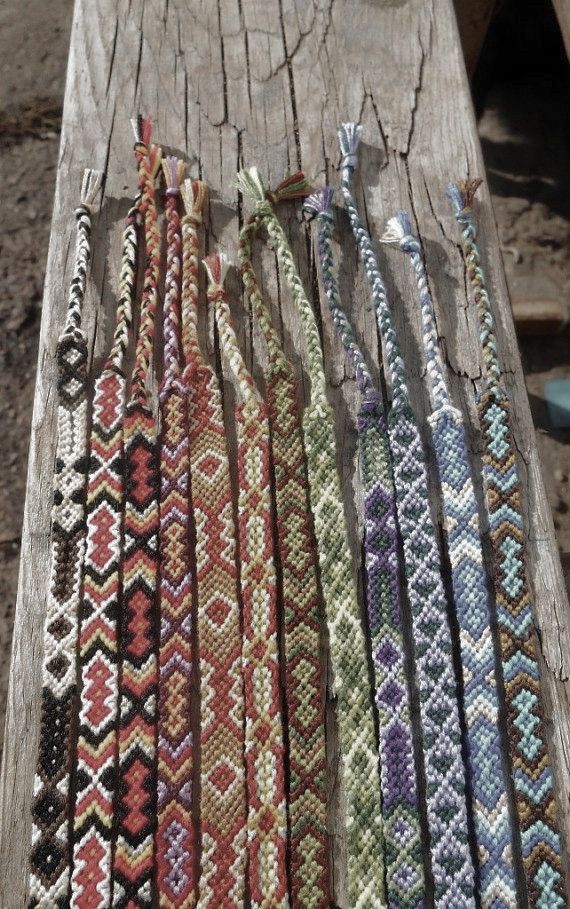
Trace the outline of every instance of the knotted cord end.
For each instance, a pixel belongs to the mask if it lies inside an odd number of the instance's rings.
[[[151,117],[144,117],[140,114],[135,118],[130,119],[133,130],[135,139],[135,145],[143,144],[147,147],[150,145],[152,132],[152,121]]]
[[[274,205],[284,202],[299,199],[305,199],[312,191],[303,171],[298,171],[287,177],[273,190],[267,190],[266,195],[267,200]]]
[[[358,150],[361,139],[362,131],[362,126],[349,122],[341,124],[338,130],[338,136],[339,144],[342,156],[341,168],[350,168],[355,171],[358,166]]]
[[[411,219],[407,211],[399,210],[395,216],[388,220],[384,233],[380,239],[380,243],[398,245],[405,252],[420,252],[419,240],[412,233]]]
[[[238,172],[235,182],[236,187],[244,196],[252,201],[257,205],[262,204],[266,199],[266,188],[259,174],[257,167],[250,167],[252,168],[242,170]]]
[[[209,285],[208,290],[208,294],[218,291],[223,289],[226,276],[231,264],[226,254],[222,252],[221,253],[213,254],[202,260],[208,276]]]
[[[472,208],[475,195],[479,187],[483,182],[481,178],[473,178],[462,181],[450,182],[447,187],[447,194],[453,206],[455,217],[459,222],[470,223],[473,225],[473,213]]]
[[[186,166],[184,162],[174,156],[168,156],[161,161],[166,183],[166,195],[179,195],[185,172]]]
[[[89,210],[93,207],[102,185],[104,175],[102,171],[86,168],[83,174],[80,198],[80,206]]]
[[[187,218],[193,221],[197,225],[202,224],[203,214],[203,210],[207,199],[208,191],[208,187],[205,182],[188,178],[180,185],[180,190]]]
[[[303,210],[314,216],[333,220],[332,207],[332,201],[334,192],[331,187],[325,186],[308,196],[304,203]]]

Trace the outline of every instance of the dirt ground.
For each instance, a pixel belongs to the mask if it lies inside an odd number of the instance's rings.
[[[0,752],[2,745],[11,635],[17,584],[18,562],[43,284],[56,168],[66,59],[73,0],[7,0],[0,9],[0,180],[3,190],[0,247],[0,421],[3,428],[0,477]],[[480,116],[480,130],[511,292],[533,288],[533,293],[570,302],[570,229],[568,81],[567,63],[549,4],[545,2],[540,29],[529,12],[528,20],[520,12],[525,3],[506,2],[490,33],[474,83],[474,96]],[[564,562],[570,566],[570,430],[552,430],[544,402],[544,382],[551,377],[570,377],[569,331],[555,337],[521,340],[521,347],[544,473]]]

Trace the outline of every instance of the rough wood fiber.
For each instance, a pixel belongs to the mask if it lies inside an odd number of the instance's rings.
[[[129,118],[141,110],[154,117],[156,140],[190,160],[190,173],[202,176],[211,186],[206,249],[220,242],[234,255],[242,214],[232,183],[238,167],[256,164],[271,186],[301,165],[314,182],[338,184],[337,126],[341,120],[360,119],[365,127],[357,196],[366,209],[372,234],[377,238],[397,206],[412,210],[424,242],[443,354],[450,368],[451,394],[472,428],[475,424],[474,395],[480,381],[476,313],[466,294],[457,227],[444,191],[446,180],[482,174],[483,168],[451,0],[247,0],[203,0],[76,0],[53,225],[45,293],[22,550],[22,558],[1,788],[0,841],[0,907],[18,909],[24,906],[33,772],[37,745],[43,620],[47,590],[48,537],[55,430],[55,341],[63,323],[65,300],[61,290],[69,279],[74,239],[68,225],[84,166],[109,167],[102,208],[93,232],[93,263],[83,321],[98,363],[111,338],[122,223],[136,186]],[[496,304],[497,327],[506,383],[512,396],[529,528],[529,555],[541,641],[543,678],[563,832],[570,839],[570,623],[549,508],[546,501],[488,195],[482,194],[478,216],[487,272]],[[327,316],[323,321],[330,399],[335,408],[347,508],[355,556],[361,557],[355,503],[356,391]],[[400,252],[380,249],[380,258],[397,315],[414,406],[422,422],[428,410],[419,344],[421,318],[409,269]],[[371,363],[377,361],[377,333],[357,255],[344,214],[338,209],[342,297]],[[283,326],[286,350],[301,376],[303,352],[292,302],[277,283],[274,256],[266,250],[254,265],[278,324]],[[336,903],[345,907],[343,831],[334,818],[341,791],[333,733],[328,754],[333,805],[330,814]],[[316,272],[307,231],[292,207],[280,213],[307,288],[316,294]],[[258,380],[264,347],[240,306],[234,306],[243,348]],[[479,440],[469,431],[476,454],[476,475],[480,478]],[[228,284],[235,301],[238,285],[234,274]]]

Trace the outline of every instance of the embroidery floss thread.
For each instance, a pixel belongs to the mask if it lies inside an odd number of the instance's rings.
[[[238,531],[243,611],[243,664],[246,720],[245,737],[246,778],[248,799],[247,840],[249,858],[248,879],[252,909],[286,909],[289,905],[286,868],[287,823],[285,798],[284,749],[280,705],[279,659],[277,633],[276,577],[274,568],[269,453],[269,430],[266,407],[257,397],[252,377],[247,370],[238,346],[223,285],[228,263],[224,255],[213,255],[204,260],[209,279],[208,300],[213,305],[219,332],[221,350],[227,361],[241,399],[235,410],[238,456]]]
[[[440,351],[433,307],[419,241],[412,233],[409,215],[402,211],[389,221],[382,242],[393,243],[410,256],[418,286],[432,410],[428,420],[431,430],[439,479],[455,607],[459,626],[463,674],[468,764],[470,774],[474,823],[479,861],[481,909],[516,909],[517,903],[511,830],[509,819],[507,784],[503,771],[495,661],[488,588],[480,537],[478,508],[473,487],[467,441],[461,413],[451,401]]]
[[[483,460],[487,507],[495,571],[494,581],[505,692],[508,740],[515,788],[517,813],[521,832],[523,861],[530,909],[563,909],[567,906],[561,863],[561,843],[558,827],[553,775],[549,757],[540,690],[540,674],[535,649],[531,596],[525,566],[524,524],[521,501],[521,486],[517,468],[515,447],[510,424],[510,403],[502,387],[494,319],[477,243],[477,231],[472,202],[481,180],[470,180],[449,186],[448,192],[456,217],[462,231],[462,247],[469,281],[477,308],[484,365],[485,388],[478,402],[478,411],[484,445]]]
[[[40,739],[32,803],[32,847],[30,859],[29,907],[63,907],[68,904],[72,847],[68,805],[73,745],[71,737],[71,718],[76,689],[76,654],[82,566],[85,547],[85,502],[88,464],[87,339],[81,327],[83,302],[91,250],[91,214],[104,176],[98,171],[86,170],[83,177],[80,204],[75,212],[77,231],[74,271],[70,287],[66,323],[57,345],[57,440],[53,484],[53,502],[51,520],[50,579],[44,630]]]
[[[123,469],[123,423],[126,395],[123,361],[128,346],[136,281],[139,196],[128,214],[123,235],[119,294],[113,343],[103,368],[94,385],[86,507],[87,534],[83,578],[83,596],[80,608],[79,665],[81,680],[73,834],[73,864],[71,906],[75,909],[106,909],[111,903],[111,854],[113,835],[113,808],[117,735],[116,723],[118,708],[118,620],[121,590],[120,565],[122,549],[122,519],[124,492]]]
[[[400,598],[400,572],[398,560],[399,536],[397,525],[394,487],[386,423],[381,401],[349,320],[342,308],[332,252],[333,218],[331,207],[333,190],[326,186],[305,199],[304,209],[317,218],[318,248],[323,288],[335,329],[354,368],[361,401],[357,417],[360,470],[363,494],[364,540],[367,587],[368,624],[371,636],[379,725],[379,747],[386,860],[387,897],[389,909],[424,909],[424,874],[421,846],[421,834],[410,713],[410,699],[405,673],[405,661]]]
[[[190,474],[188,428],[188,390],[182,371],[180,343],[180,321],[181,226],[178,205],[185,165],[170,155],[162,161],[166,184],[167,255],[163,316],[164,352],[164,371],[159,393],[161,421],[160,457],[160,477],[161,481],[159,542],[160,562],[160,627],[158,727],[158,819],[156,842],[159,905],[165,909],[189,909],[195,905],[195,880],[196,836],[192,814],[193,789],[192,678],[193,643],[191,555],[190,546]]]
[[[160,167],[161,148],[150,144],[151,121],[140,117],[133,123],[144,229],[146,264],[130,397],[127,404],[124,425],[125,471],[125,493],[120,695],[119,722],[119,764],[116,804],[117,838],[113,861],[113,909],[151,906],[154,863],[154,838],[156,814],[156,710],[158,675],[156,652],[157,612],[159,503],[160,485],[158,444],[152,398],[151,370],[160,260],[160,237],[157,222],[155,179]]]
[[[304,291],[284,233],[275,215],[257,169],[251,168],[238,174],[237,188],[255,203],[255,210],[273,243],[281,270],[288,284],[299,314],[307,351],[312,400],[305,410],[302,422],[308,465],[309,488],[317,538],[322,587],[328,623],[347,802],[347,887],[350,904],[357,909],[385,909],[381,797],[373,709],[370,696],[366,647],[354,579],[352,558],[348,541],[336,459],[336,445],[332,410],[327,402],[323,357],[318,329],[313,311]],[[308,195],[308,186],[302,173],[293,174],[282,186],[300,197]]]
[[[446,600],[442,581],[439,551],[430,509],[427,472],[420,434],[409,401],[403,362],[385,289],[370,238],[361,222],[352,192],[353,173],[357,166],[361,127],[348,123],[342,125],[338,133],[342,157],[341,186],[350,222],[370,286],[379,329],[383,339],[392,390],[392,405],[388,413],[388,430],[394,475],[398,521],[404,549],[404,566],[413,624],[413,638],[420,693],[420,711],[424,749],[427,807],[436,908],[475,909],[474,872],[467,835],[466,780],[461,751],[461,733]]]
[[[199,181],[186,180],[181,189],[186,211],[183,221],[182,339],[186,365],[184,376],[189,392],[189,443],[192,485],[192,505],[196,532],[197,634],[200,669],[200,849],[199,909],[242,909],[244,904],[246,865],[246,801],[244,755],[245,744],[240,612],[232,492],[220,387],[215,373],[203,357],[198,338],[198,231],[207,194],[206,185]]]
[[[267,345],[268,361],[264,371],[272,456],[278,546],[283,598],[285,693],[287,708],[289,775],[288,806],[292,909],[328,909],[330,902],[328,862],[326,760],[323,692],[320,659],[322,604],[317,571],[318,559],[310,506],[307,471],[298,403],[298,389],[292,368],[285,356],[260,291],[252,263],[252,241],[261,226],[255,213],[241,229],[239,243],[239,264],[249,304]],[[278,186],[271,196],[280,200],[287,200],[287,191]]]

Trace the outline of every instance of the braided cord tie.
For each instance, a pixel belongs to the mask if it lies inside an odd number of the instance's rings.
[[[188,413],[187,387],[181,372],[180,321],[181,226],[178,206],[184,163],[168,156],[162,163],[166,181],[167,254],[163,320],[164,346],[164,371],[159,393],[161,421],[160,454],[160,515],[159,546],[161,571],[159,594],[160,618],[158,728],[158,820],[156,837],[157,879],[160,906],[166,909],[189,909],[195,905],[195,879],[196,835],[192,814],[193,741],[192,728],[192,580],[190,568],[190,525]]]
[[[271,434],[271,451],[273,466],[278,548],[282,587],[284,623],[285,687],[289,741],[289,791],[288,795],[290,839],[291,892],[293,909],[328,909],[330,902],[328,863],[326,764],[326,749],[322,677],[320,659],[321,631],[321,598],[317,571],[318,559],[310,506],[307,470],[299,411],[297,384],[261,295],[252,262],[252,241],[261,226],[254,214],[241,230],[239,245],[239,264],[249,303],[267,344],[269,359],[265,372],[268,415]]]
[[[326,187],[307,198],[304,209],[316,216],[318,228],[318,246],[323,287],[333,323],[355,372],[357,384],[362,397],[357,419],[365,531],[365,558],[367,577],[367,608],[376,686],[376,703],[379,713],[379,747],[386,860],[387,897],[390,909],[424,909],[424,875],[421,845],[421,834],[410,713],[410,699],[405,673],[405,659],[400,601],[400,574],[398,560],[399,537],[396,518],[395,496],[385,417],[371,375],[348,318],[342,308],[332,252],[332,190]]]
[[[117,839],[113,859],[113,909],[151,906],[154,860],[154,836],[156,820],[156,712],[158,673],[156,654],[158,563],[159,498],[160,487],[159,454],[149,371],[152,357],[160,259],[160,244],[155,195],[155,177],[160,166],[161,149],[150,143],[150,120],[139,120],[135,131],[136,139],[135,152],[138,165],[141,200],[140,211],[144,218],[146,264],[130,399],[127,404],[124,425],[125,473],[125,495],[119,727],[119,763],[116,806]]]
[[[232,492],[220,387],[215,372],[203,359],[198,338],[198,296],[197,269],[199,248],[198,227],[206,194],[205,183],[186,181],[183,187],[187,213],[182,222],[183,240],[182,333],[186,362],[185,378],[189,389],[189,440],[192,486],[192,504],[196,531],[197,633],[200,667],[200,806],[201,858],[198,909],[242,909],[244,903],[246,867],[246,802],[244,756],[245,745],[240,613]]]
[[[256,211],[274,245],[279,262],[298,310],[307,350],[311,383],[311,403],[305,410],[302,423],[308,466],[309,489],[317,539],[322,586],[329,631],[347,804],[347,886],[350,905],[358,909],[384,909],[384,872],[380,782],[373,710],[368,679],[367,654],[355,584],[353,563],[347,535],[336,457],[336,445],[333,413],[326,399],[322,349],[315,317],[300,280],[284,233],[272,209],[257,170],[253,168],[238,175],[238,187],[256,202]]]
[[[79,659],[80,687],[76,785],[73,824],[73,862],[71,906],[75,909],[105,909],[111,904],[111,853],[113,837],[113,808],[117,738],[118,684],[118,643],[117,626],[121,587],[120,570],[124,487],[123,474],[123,423],[127,386],[122,369],[124,354],[128,346],[136,279],[138,235],[137,224],[139,199],[128,213],[123,234],[119,295],[113,344],[103,370],[94,383],[94,391],[86,504],[87,535],[83,575],[83,594],[80,610]]]
[[[30,909],[68,905],[71,859],[71,836],[68,801],[73,747],[71,729],[72,710],[76,691],[76,654],[82,565],[85,546],[85,500],[87,480],[88,441],[87,428],[87,341],[81,326],[82,308],[91,249],[91,212],[102,181],[102,173],[86,169],[84,174],[80,204],[76,211],[77,233],[74,271],[70,288],[66,323],[57,345],[57,439],[53,483],[53,502],[51,518],[50,579],[44,627],[44,647],[39,748],[32,802],[32,842],[29,885]]]
[[[426,463],[418,427],[409,403],[403,363],[386,293],[370,238],[361,222],[352,192],[353,171],[356,166],[360,127],[345,123],[338,132],[343,157],[341,185],[349,218],[370,285],[379,328],[383,338],[393,393],[392,406],[388,414],[388,432],[393,467],[398,521],[404,549],[404,565],[413,624],[412,630],[420,694],[420,713],[423,737],[428,820],[436,906],[447,909],[474,908],[474,872],[467,835],[466,777],[461,748],[461,733],[446,600],[442,579],[439,550],[430,507]]]
[[[238,346],[223,285],[226,262],[224,256],[212,256],[205,260],[209,276],[208,299],[213,304],[220,337],[220,345],[242,398],[235,411],[238,455],[238,532],[243,610],[243,669],[245,692],[245,755],[248,802],[247,827],[249,893],[252,909],[286,909],[289,905],[286,868],[287,823],[286,811],[283,734],[280,707],[280,683],[277,626],[276,579],[274,566],[269,451],[269,427],[265,405],[258,400],[251,375],[247,370]]]
[[[522,493],[511,426],[510,403],[500,384],[500,373],[493,315],[476,240],[476,227],[472,206],[473,196],[481,181],[475,180],[449,187],[449,193],[462,233],[462,246],[469,280],[478,311],[481,343],[486,371],[486,388],[478,403],[479,418],[484,444],[483,459],[487,507],[495,570],[494,584],[498,618],[507,716],[507,731],[522,844],[522,853],[530,909],[560,909],[567,906],[561,863],[561,842],[558,827],[553,775],[549,757],[540,687],[540,674],[535,648],[535,636],[530,589],[525,567],[525,541],[521,497]]]
[[[397,217],[389,221],[384,241],[397,243],[410,257],[418,285],[422,317],[424,342],[433,411],[429,418],[438,470],[451,573],[454,603],[459,625],[463,673],[465,711],[473,812],[478,855],[482,909],[516,909],[517,903],[511,828],[509,818],[507,781],[503,770],[499,715],[499,699],[496,677],[496,658],[491,626],[490,605],[479,527],[478,508],[473,486],[467,440],[461,414],[451,403],[440,351],[433,307],[419,241],[412,235],[409,216],[401,211]]]

